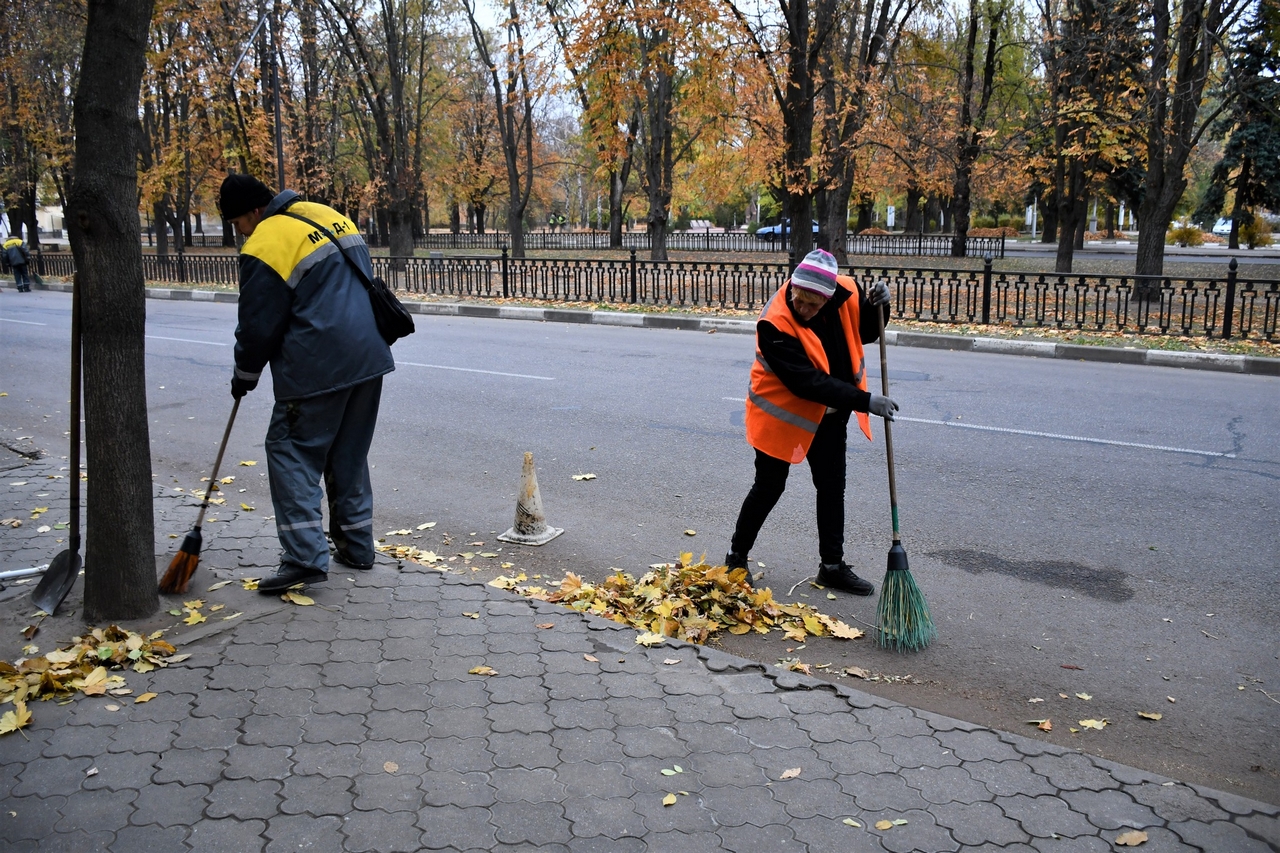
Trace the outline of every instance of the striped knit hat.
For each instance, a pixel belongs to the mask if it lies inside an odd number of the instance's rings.
[[[838,264],[833,255],[823,249],[816,249],[808,253],[792,274],[791,279],[792,285],[829,298],[834,294],[837,286]]]

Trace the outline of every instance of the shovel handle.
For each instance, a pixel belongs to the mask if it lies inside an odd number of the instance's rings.
[[[884,421],[884,426],[893,532],[893,543],[900,543],[899,523],[892,438],[891,422],[887,417]],[[882,394],[887,397],[889,392],[886,343],[885,338],[885,324],[883,310],[878,306],[873,306],[878,320],[879,336],[878,340],[880,357]]]
[[[70,428],[70,522],[71,532],[69,545],[71,551],[78,553],[80,544],[80,477],[81,437],[82,355],[82,298],[81,287],[77,277],[73,277],[71,324]]]
[[[240,403],[242,398],[236,398],[223,434],[217,456],[210,477],[209,485],[201,505],[195,527],[200,529],[206,511],[210,503],[212,492],[217,488],[217,476]]]

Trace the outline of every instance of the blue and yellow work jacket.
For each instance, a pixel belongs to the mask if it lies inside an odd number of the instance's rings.
[[[287,190],[276,196],[264,212],[264,217],[241,248],[239,308],[235,350],[235,374],[242,379],[256,380],[268,362],[271,366],[275,398],[283,401],[308,398],[350,387],[391,372],[395,367],[389,347],[378,332],[366,288],[332,240],[306,223],[278,213],[285,208],[330,229],[368,276],[373,277],[369,252],[354,222],[326,205],[302,201],[295,192]]]

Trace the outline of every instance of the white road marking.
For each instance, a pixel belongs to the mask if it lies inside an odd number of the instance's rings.
[[[1020,435],[1113,446],[1233,459],[1237,458],[1236,454],[1123,441],[1018,429],[982,425],[952,421],[912,418],[898,415],[893,422],[910,422]],[[724,401],[745,402],[745,398],[721,397]]]
[[[25,321],[7,318],[0,318],[0,322],[5,322],[41,326],[45,326],[48,324],[31,321]]]
[[[500,376],[547,381],[555,381],[554,377],[550,377],[476,369],[401,361],[396,361],[397,365],[413,366],[437,369],[476,373]]]
[[[146,338],[153,339],[179,342],[199,344],[219,346],[229,346],[230,344],[226,342],[212,342],[208,341],[151,335],[145,335]]]
[[[1235,458],[1237,454],[1123,441],[1019,429],[989,426],[953,421],[945,421],[897,416],[895,422],[902,421],[986,431],[1105,445],[1224,458]]]

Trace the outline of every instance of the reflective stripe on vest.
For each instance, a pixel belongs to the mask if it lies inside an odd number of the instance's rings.
[[[797,464],[805,458],[821,419],[829,410],[824,404],[800,398],[790,392],[772,370],[758,349],[751,371],[751,384],[747,399],[745,420],[748,444],[771,456]],[[782,332],[797,339],[816,368],[829,375],[830,371],[826,354],[816,333],[798,323],[786,303],[783,289],[776,292],[762,311],[760,320],[768,321]],[[837,283],[853,293],[840,307],[839,314],[851,358],[857,386],[866,391],[864,351],[858,334],[859,306],[856,286],[851,278],[840,276]],[[860,429],[871,439],[869,416],[865,413],[857,413]]]

